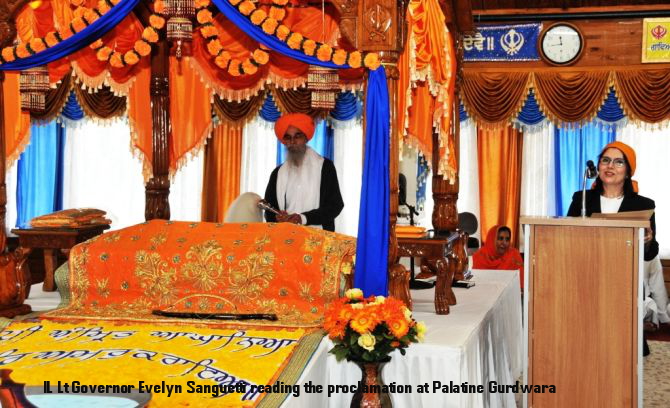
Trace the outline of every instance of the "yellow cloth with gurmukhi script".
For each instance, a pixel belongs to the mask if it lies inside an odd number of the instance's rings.
[[[0,332],[0,368],[12,369],[12,380],[42,388],[47,380],[55,394],[60,380],[62,390],[66,382],[71,387],[76,380],[82,385],[130,385],[138,392],[141,380],[145,392],[149,386],[161,386],[157,389],[152,387],[151,407],[193,406],[198,407],[256,407],[263,399],[276,400],[270,406],[280,405],[287,393],[259,392],[257,387],[278,384],[290,393],[279,375],[298,348],[298,341],[310,332],[305,329],[226,329],[198,326],[192,324],[170,325],[127,324],[117,325],[107,322],[59,323],[44,321],[15,322]],[[210,387],[216,385],[235,385],[245,383],[245,392],[220,395]],[[301,368],[309,357],[292,359]]]

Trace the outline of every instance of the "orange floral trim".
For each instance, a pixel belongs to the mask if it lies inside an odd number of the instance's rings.
[[[3,48],[0,52],[0,65],[6,63],[31,56],[47,49],[78,33],[94,22],[122,0],[100,0],[95,8],[77,7],[74,13],[72,21],[67,25],[56,31],[49,32],[43,37],[31,39],[29,42]],[[75,0],[71,0],[71,4],[78,7],[82,2]]]
[[[285,16],[285,8],[288,0],[273,0],[269,13],[257,8],[251,0],[228,0],[230,4],[236,7],[240,13],[250,19],[253,24],[261,27],[266,34],[274,36],[288,45],[291,49],[298,50],[309,56],[316,56],[320,61],[333,63],[337,65],[348,65],[353,68],[365,67],[375,71],[381,64],[377,53],[367,53],[363,54],[359,51],[350,52],[340,49],[334,49],[329,45],[306,38],[300,34],[292,31],[280,22]]]
[[[159,15],[164,12],[165,6],[163,1],[158,0],[154,2],[154,13],[149,17],[150,26],[144,28],[141,38],[134,43],[133,49],[129,50],[124,53],[117,52],[110,47],[104,44],[100,39],[91,44],[90,48],[96,51],[96,56],[98,60],[108,62],[113,68],[121,68],[134,65],[138,63],[142,57],[148,56],[151,52],[151,45],[157,42],[159,38],[159,32],[165,25],[165,18]]]
[[[215,64],[220,68],[235,77],[243,75],[252,75],[258,72],[259,67],[268,63],[269,59],[269,55],[265,50],[260,47],[253,51],[250,56],[242,60],[232,57],[229,51],[225,50],[221,42],[218,29],[213,22],[213,16],[211,12],[208,8],[211,4],[210,0],[196,0],[196,18],[200,26],[201,33],[206,42],[206,46],[209,53],[214,59]],[[239,4],[256,24],[264,27],[273,32],[279,23],[275,20],[271,19],[265,11],[256,8],[254,4],[247,0],[232,0]],[[280,9],[280,11],[270,11],[271,15],[279,16],[283,19],[285,15],[285,11],[280,7],[271,6],[274,8]]]

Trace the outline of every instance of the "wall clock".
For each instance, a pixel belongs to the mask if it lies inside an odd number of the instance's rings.
[[[557,23],[550,26],[541,34],[540,41],[540,46],[541,54],[545,61],[551,64],[558,65],[567,65],[575,62],[581,54],[583,49],[583,37],[576,27],[567,23]]]

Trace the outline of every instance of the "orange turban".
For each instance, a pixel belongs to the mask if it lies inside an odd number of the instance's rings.
[[[315,129],[314,120],[308,115],[300,113],[293,113],[291,114],[287,114],[281,117],[276,123],[274,128],[276,136],[279,140],[279,141],[283,143],[283,138],[289,126],[292,126],[301,130],[306,136],[308,141],[312,139]]]

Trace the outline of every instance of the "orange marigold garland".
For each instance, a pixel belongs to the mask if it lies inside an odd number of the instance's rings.
[[[70,0],[71,4],[76,7],[71,22],[57,31],[48,32],[44,37],[32,39],[27,43],[3,48],[0,54],[0,64],[10,62],[20,58],[25,58],[45,50],[80,32],[106,13],[122,0],[99,0],[94,8],[86,8],[84,0]],[[149,55],[151,51],[151,43],[158,41],[158,31],[164,27],[166,20],[162,17],[154,14],[150,16],[150,26],[145,29],[140,40],[136,41],[132,49],[121,54],[104,45],[100,39],[89,46],[96,51],[96,57],[102,61],[107,61],[114,67],[120,67],[137,64],[141,57]],[[154,10],[159,14],[165,9],[163,1],[159,0],[154,3]]]

